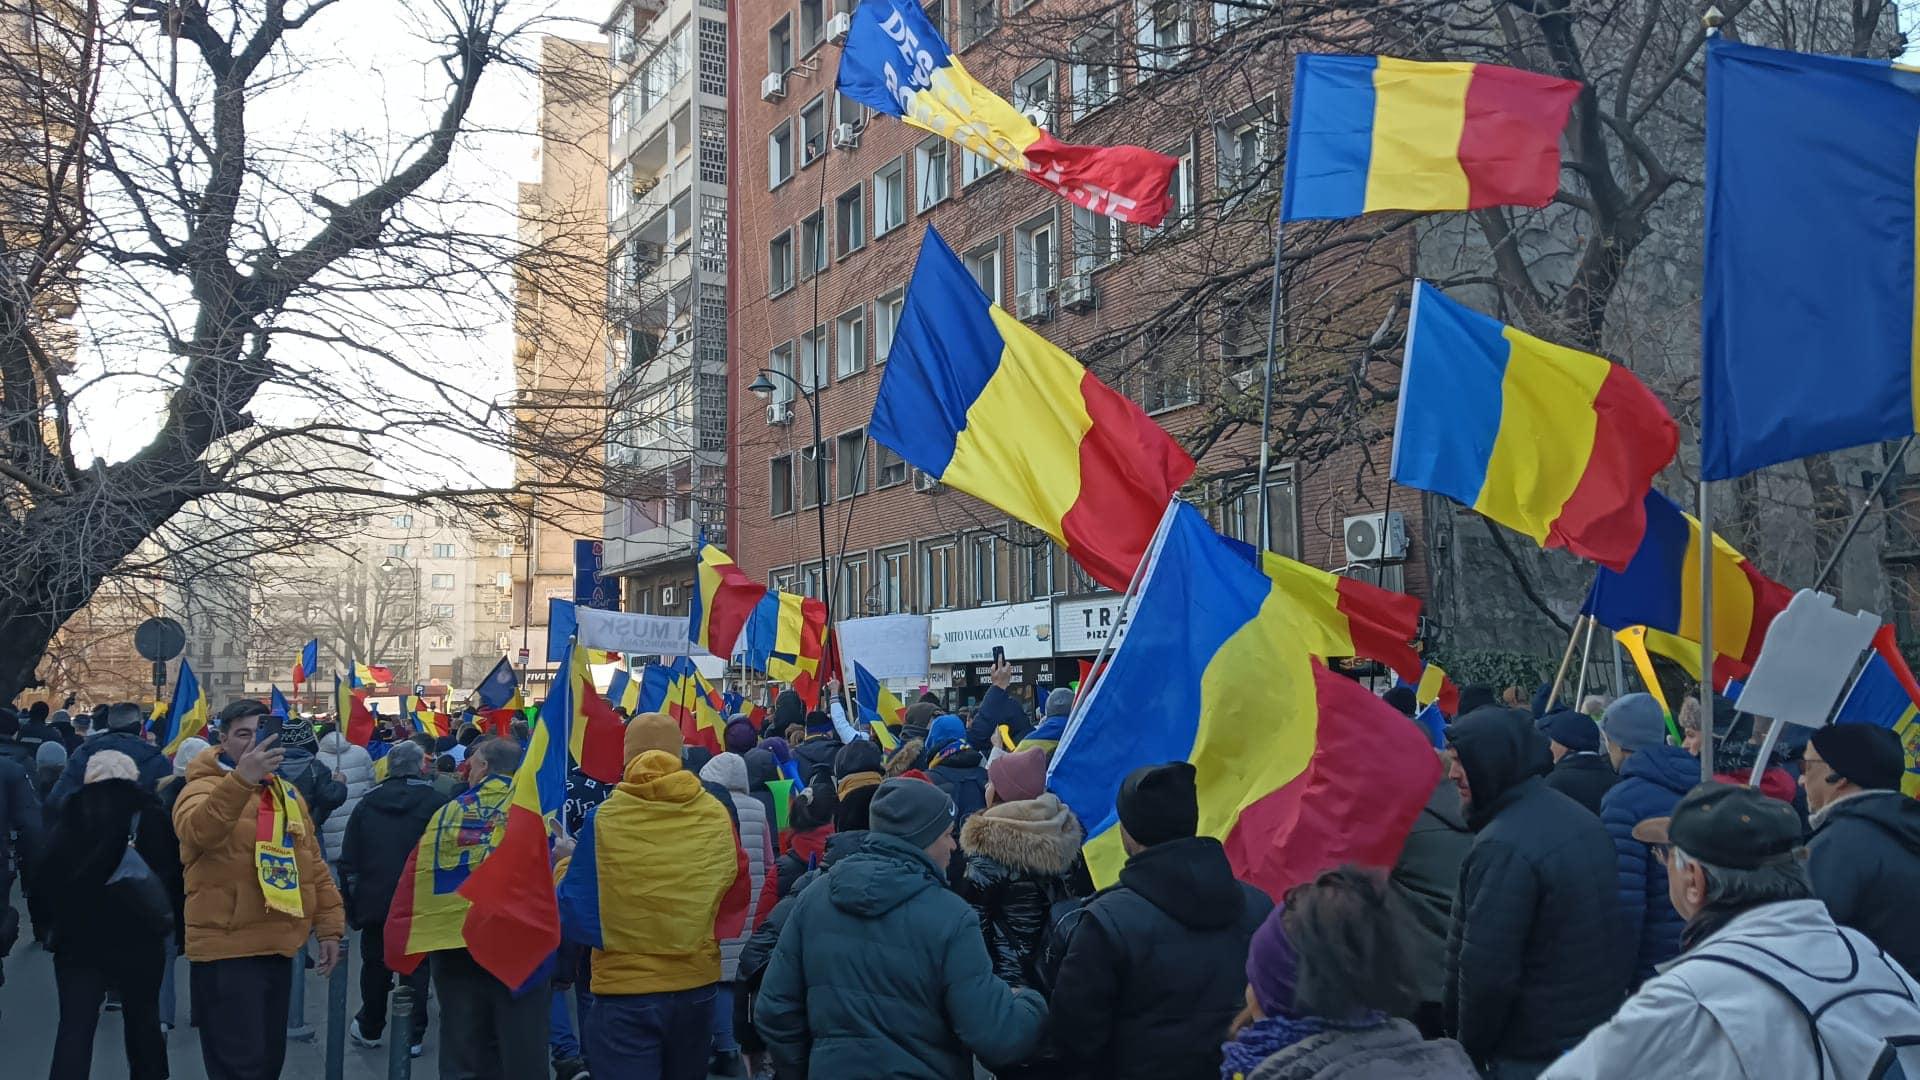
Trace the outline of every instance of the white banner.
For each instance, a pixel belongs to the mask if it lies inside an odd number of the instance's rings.
[[[931,616],[932,644],[930,659],[934,665],[990,661],[994,645],[1003,646],[1008,659],[1047,658],[1053,656],[1051,605],[1047,600],[935,613]]]
[[[843,665],[851,684],[853,665],[856,661],[876,678],[883,680],[894,678],[925,679],[929,670],[931,620],[926,615],[896,614],[844,620],[837,623],[837,635],[842,654]]]
[[[688,634],[689,622],[687,616],[660,616],[576,607],[578,639],[586,647],[633,654],[673,657],[683,655],[708,656],[707,651],[691,643]]]

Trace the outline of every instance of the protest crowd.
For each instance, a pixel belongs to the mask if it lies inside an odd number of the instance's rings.
[[[1904,907],[1920,877],[1920,804],[1900,792],[1904,754],[1893,732],[1870,724],[1832,724],[1772,755],[1791,785],[1750,787],[1743,769],[1702,785],[1692,751],[1669,741],[1658,704],[1644,694],[1520,708],[1467,686],[1437,754],[1442,772],[1391,863],[1320,866],[1277,897],[1238,879],[1222,842],[1200,830],[1201,773],[1180,760],[1132,769],[1114,796],[1125,864],[1103,889],[1090,880],[1085,824],[1048,788],[1048,759],[1076,691],[1059,687],[1027,715],[1002,669],[971,715],[948,714],[929,695],[886,724],[850,722],[835,683],[821,712],[784,690],[773,706],[727,716],[716,754],[662,712],[619,715],[621,778],[609,785],[572,766],[546,856],[560,942],[518,982],[504,981],[479,941],[405,956],[428,920],[414,874],[475,870],[500,854],[531,729],[484,734],[476,716],[438,738],[381,724],[364,746],[248,699],[230,704],[167,760],[137,706],[115,704],[86,717],[0,709],[0,831],[24,887],[31,941],[53,953],[60,1017],[50,1077],[87,1077],[102,1003],[123,1011],[130,1076],[165,1077],[168,1033],[191,1024],[210,1078],[276,1077],[283,1066],[289,989],[302,957],[323,974],[352,955],[359,969],[351,1038],[362,1049],[405,1038],[417,1057],[431,1014],[441,1025],[440,1078],[973,1077],[1307,1078],[1354,1077],[1880,1076],[1920,1024],[1920,937]],[[1766,723],[1727,710],[1707,724],[1689,710],[1686,743],[1714,738],[1732,761]],[[409,986],[417,1004],[404,1031],[388,1027],[388,996]],[[1404,686],[1383,701],[1411,729],[1414,697]]]

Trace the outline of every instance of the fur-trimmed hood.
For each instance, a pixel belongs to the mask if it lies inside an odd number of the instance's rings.
[[[1001,803],[971,815],[961,829],[960,846],[968,855],[983,855],[1013,869],[1048,875],[1063,875],[1073,866],[1082,843],[1083,831],[1077,819],[1055,795],[1048,792],[1035,799]]]

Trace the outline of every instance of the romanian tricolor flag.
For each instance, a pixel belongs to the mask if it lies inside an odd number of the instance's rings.
[[[1655,490],[1645,496],[1646,529],[1638,551],[1623,572],[1600,568],[1582,610],[1606,626],[1619,629],[1640,625],[1697,643],[1700,639],[1700,530],[1698,521]],[[1763,575],[1733,547],[1716,534],[1713,591],[1714,642],[1716,653],[1750,666],[1759,656],[1767,627],[1791,600],[1791,591]]]
[[[297,693],[302,683],[313,678],[317,671],[318,655],[318,643],[317,638],[309,641],[304,647],[292,670],[292,682]]]
[[[530,742],[513,780],[496,848],[474,869],[457,891],[471,904],[462,932],[474,960],[509,987],[520,987],[537,975],[560,944],[559,916],[550,858],[550,831],[563,808],[570,769],[567,736],[573,695],[555,692],[548,695],[532,727]]]
[[[1427,282],[1416,282],[1402,372],[1391,476],[1397,483],[1446,495],[1546,547],[1562,547],[1616,570],[1625,570],[1645,531],[1643,502],[1656,474],[1672,460],[1678,444],[1678,428],[1659,399],[1622,365],[1527,335],[1452,301]]]
[[[1124,862],[1115,800],[1120,783],[1135,767],[1185,760],[1197,769],[1200,834],[1222,839],[1237,876],[1279,898],[1290,886],[1343,863],[1390,867],[1439,778],[1439,760],[1422,732],[1359,683],[1330,672],[1301,645],[1324,633],[1277,581],[1257,571],[1185,503],[1176,503],[1156,537],[1125,638],[1080,707],[1079,721],[1054,756],[1047,785],[1087,824],[1087,862],[1097,884],[1111,884]]]
[[[543,706],[543,715],[550,709],[567,717],[567,743],[572,759],[586,775],[603,784],[618,784],[623,770],[623,728],[619,717],[594,687],[586,650],[575,642],[568,650],[562,665],[564,677],[556,679]]]
[[[1176,158],[1137,146],[1093,146],[1063,143],[976,80],[951,51],[916,0],[865,0],[854,10],[835,85],[840,93],[885,114],[944,137],[1095,212],[1149,226],[1160,225],[1171,204],[1169,189],[1177,164]]]
[[[877,743],[884,749],[892,750],[898,743],[887,725],[904,723],[905,706],[895,694],[856,660],[853,665],[855,678],[855,704],[861,721],[869,726]]]
[[[1457,687],[1438,664],[1428,662],[1423,665],[1420,677],[1415,686],[1416,705],[1422,708],[1437,704],[1447,715],[1454,715],[1458,713],[1459,692]]]
[[[1298,646],[1319,659],[1358,657],[1379,661],[1409,682],[1420,679],[1423,664],[1411,644],[1419,632],[1419,599],[1353,578],[1337,575],[1271,552],[1260,553],[1244,542],[1222,538],[1221,542],[1270,579],[1276,596],[1284,599],[1305,635],[1297,639]]]
[[[703,535],[699,542],[695,589],[690,610],[689,639],[718,657],[737,658],[745,666],[790,684],[817,676],[825,650],[827,612],[824,603],[818,599],[770,589],[747,576],[721,549],[706,542]]]
[[[1193,459],[1134,403],[1108,387],[1078,362],[991,301],[937,232],[927,228],[872,417],[872,435],[922,471],[1048,533],[1097,581],[1111,588],[1126,589],[1167,502],[1194,470]]]
[[[375,724],[372,716],[366,706],[364,694],[356,693],[353,684],[343,684],[336,675],[334,694],[336,710],[335,722],[351,743],[364,747],[371,742]]]
[[[524,707],[518,679],[509,661],[503,655],[476,690],[481,711],[517,710]]]
[[[671,677],[662,711],[680,726],[684,744],[691,746],[702,746],[714,753],[720,753],[724,747],[725,715],[723,698],[700,673],[689,657],[679,657],[670,669]]]
[[[691,597],[689,639],[715,656],[730,659],[762,599],[769,593],[768,587],[743,572],[723,550],[707,542],[703,532],[697,543],[696,586]]]
[[[384,954],[387,967],[402,974],[411,973],[429,952],[465,948],[470,944],[466,933],[470,901],[458,891],[474,870],[494,852],[502,837],[512,790],[510,777],[491,776],[443,806],[436,813],[400,873],[384,930]]]
[[[1389,57],[1301,54],[1296,56],[1282,207],[1283,220],[1343,219],[1378,210],[1449,211],[1508,205],[1544,206],[1554,197],[1559,184],[1561,136],[1581,83],[1490,64],[1409,61]]]
[[[1875,647],[1840,706],[1834,723],[1869,723],[1890,728],[1899,736],[1905,750],[1906,773],[1902,781],[1902,791],[1910,797],[1920,797],[1920,687],[1898,649],[1890,625],[1875,636]]]
[[[175,679],[175,691],[165,713],[166,726],[157,740],[164,754],[170,756],[177,753],[182,743],[188,738],[201,735],[207,727],[210,716],[210,706],[205,691],[184,656]]]
[[[640,681],[634,679],[631,672],[623,667],[613,672],[606,697],[613,706],[625,708],[630,716],[637,714],[641,687]]]
[[[451,728],[451,715],[437,712],[427,706],[423,698],[415,696],[402,698],[402,711],[416,731],[438,738],[448,734]]]
[[[355,660],[352,664],[351,687],[359,688],[382,686],[391,684],[394,678],[391,669],[381,665],[368,665]]]

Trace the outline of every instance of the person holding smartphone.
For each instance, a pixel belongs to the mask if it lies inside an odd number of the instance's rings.
[[[238,1080],[278,1076],[284,1063],[293,957],[312,935],[316,940],[315,971],[325,977],[338,961],[345,925],[342,901],[321,854],[317,826],[297,788],[275,774],[285,756],[277,735],[255,738],[269,711],[259,701],[237,701],[219,713],[217,752],[202,753],[190,766],[173,814],[185,877],[186,955],[191,964],[192,1006],[208,1080]]]

